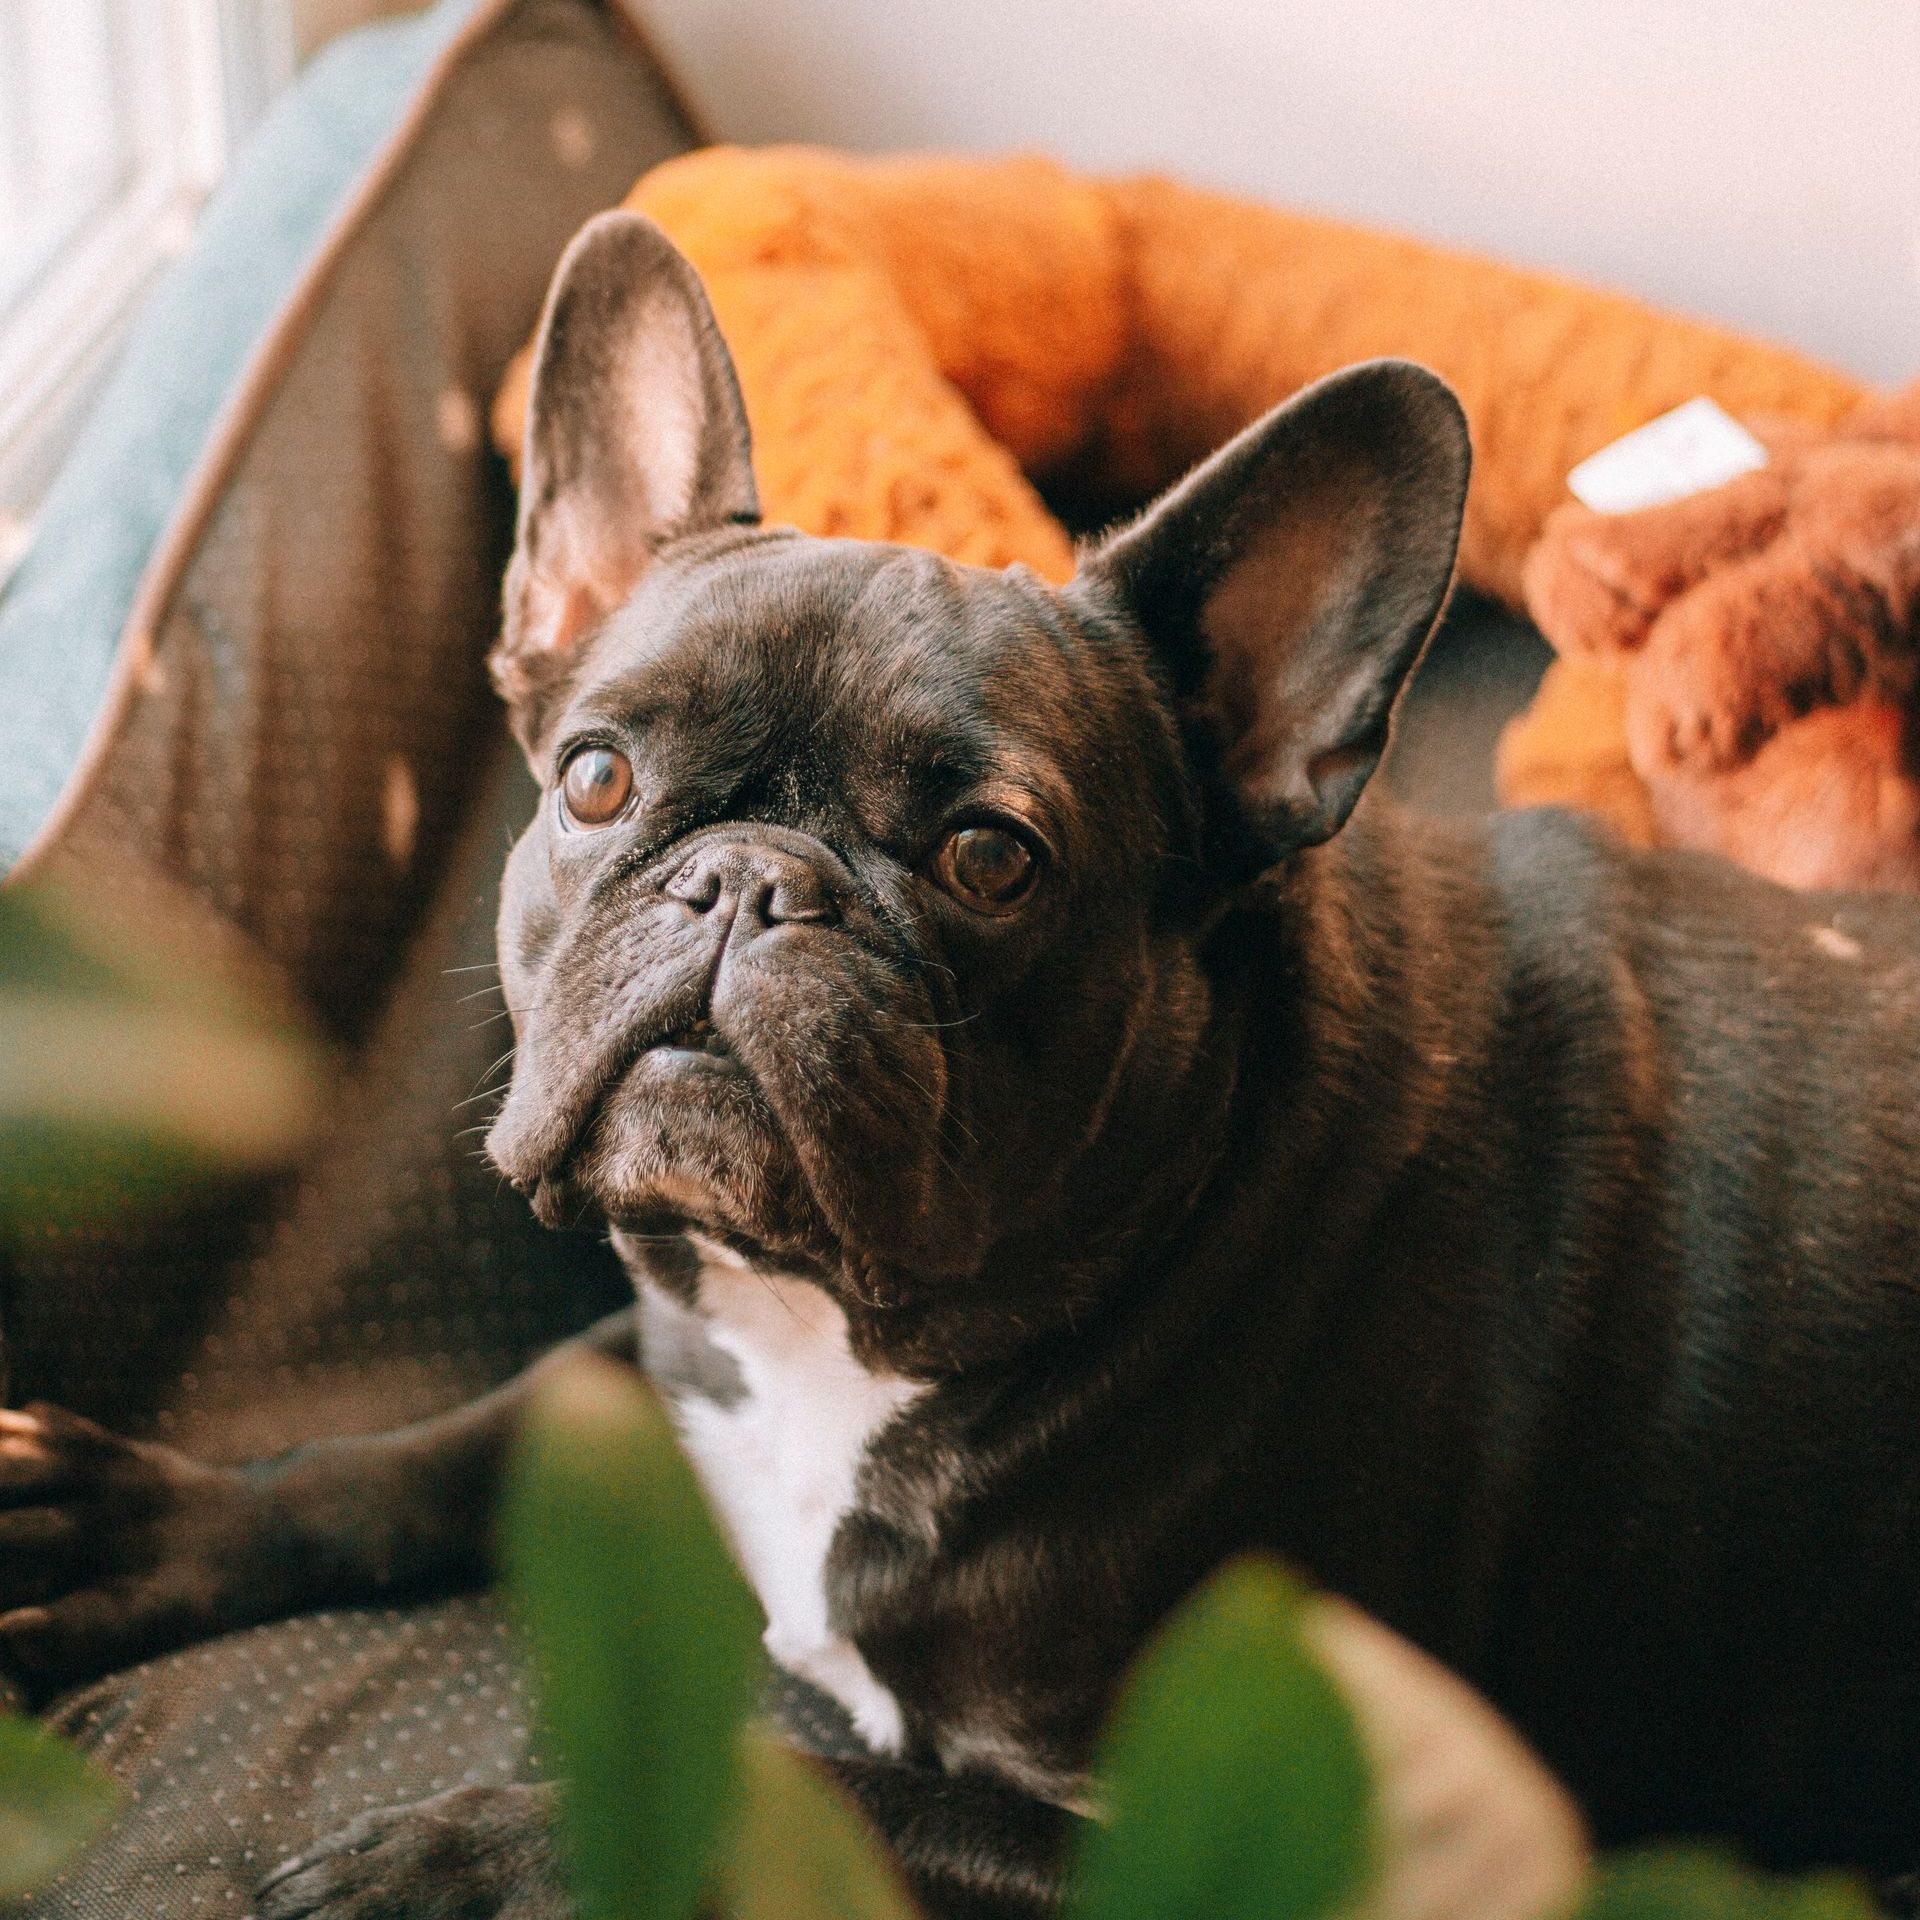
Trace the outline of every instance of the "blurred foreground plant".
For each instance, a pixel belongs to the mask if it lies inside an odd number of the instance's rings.
[[[288,1161],[313,1122],[321,1084],[315,1047],[291,1012],[239,958],[236,942],[224,953],[166,896],[148,888],[133,901],[119,886],[77,891],[71,885],[0,888],[0,1239],[23,1232],[92,1222],[171,1201],[197,1180],[263,1171]]]
[[[1710,1853],[1671,1851],[1590,1864],[1572,1804],[1488,1705],[1405,1642],[1339,1602],[1304,1593],[1271,1562],[1229,1564],[1166,1623],[1129,1676],[1095,1766],[1095,1799],[1103,1810],[1071,1867],[1067,1920],[1743,1920],[1872,1920],[1871,1903],[1845,1880],[1769,1881]],[[819,1769],[746,1726],[758,1670],[757,1611],[733,1570],[658,1404],[635,1376],[603,1360],[583,1359],[557,1375],[537,1406],[511,1476],[501,1527],[507,1587],[532,1649],[547,1734],[564,1783],[562,1840],[584,1920],[681,1920],[716,1909],[734,1920],[911,1920],[912,1908],[880,1845]]]
[[[263,1172],[288,1160],[313,1121],[321,1088],[317,1050],[288,1010],[243,966],[216,963],[215,951],[150,891],[133,911],[121,887],[0,888],[0,1257],[20,1237],[106,1223],[174,1201],[204,1179]],[[0,1900],[18,1897],[57,1873],[108,1818],[119,1798],[111,1784],[51,1731],[18,1716],[0,1714]]]

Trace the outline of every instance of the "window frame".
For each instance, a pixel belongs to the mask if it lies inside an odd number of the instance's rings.
[[[106,11],[116,72],[134,79],[117,89],[122,138],[130,160],[121,177],[63,233],[28,287],[0,317],[0,586],[29,545],[35,512],[147,291],[190,241],[197,212],[235,149],[294,70],[293,33],[288,0],[95,0]]]

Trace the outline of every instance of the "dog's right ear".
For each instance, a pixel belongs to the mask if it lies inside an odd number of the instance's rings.
[[[536,339],[524,434],[516,547],[506,578],[503,630],[489,665],[523,746],[533,752],[546,713],[592,631],[631,595],[661,547],[683,535],[759,518],[747,422],[730,358],[695,270],[655,224],[629,211],[612,211],[594,218],[571,243],[556,272]]]

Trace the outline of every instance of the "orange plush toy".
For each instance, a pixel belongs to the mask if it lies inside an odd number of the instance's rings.
[[[1533,710],[1510,730],[1500,757],[1504,797],[1569,801],[1600,811],[1631,837],[1710,848],[1792,886],[1920,889],[1920,387],[1896,400],[1869,405],[1826,437],[1782,424],[1752,423],[1771,455],[1767,466],[1711,491],[1634,513],[1606,516],[1569,503],[1550,517],[1523,570],[1528,609],[1561,656]]]

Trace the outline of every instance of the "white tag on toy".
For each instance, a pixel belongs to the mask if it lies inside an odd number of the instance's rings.
[[[1599,513],[1620,514],[1662,504],[1718,486],[1767,464],[1766,450],[1757,439],[1710,398],[1700,397],[1681,405],[1596,452],[1573,469],[1567,484],[1578,500]]]

